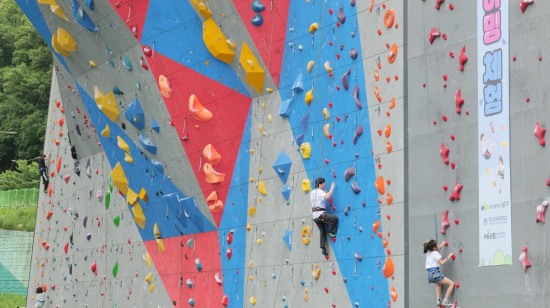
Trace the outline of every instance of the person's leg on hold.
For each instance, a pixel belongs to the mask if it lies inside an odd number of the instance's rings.
[[[320,231],[320,247],[322,251],[323,255],[328,255],[328,253],[326,249],[326,241],[327,231],[326,233],[325,223],[322,218],[324,216],[322,215],[318,218],[314,219],[314,221],[318,227]]]
[[[328,232],[330,237],[334,239],[337,232],[338,226],[338,218],[336,215],[328,213],[325,213],[324,221],[327,225]]]
[[[441,297],[441,283],[436,283],[435,285],[436,297],[437,301],[437,305],[441,305],[442,302]]]
[[[443,305],[450,306],[452,305],[450,301],[450,299],[452,292],[454,288],[455,283],[453,281],[446,277],[445,277],[440,281],[439,281],[438,285],[447,285],[448,287],[446,292],[445,297],[442,303]]]

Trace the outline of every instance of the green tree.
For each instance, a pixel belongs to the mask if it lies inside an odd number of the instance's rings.
[[[9,169],[13,167],[12,159],[26,159],[39,156],[43,148],[45,133],[51,80],[52,58],[51,51],[13,0],[0,0],[0,63],[0,131],[16,131],[17,135],[0,134],[0,171]]]
[[[16,171],[8,170],[0,173],[0,191],[10,190],[14,189],[31,188],[39,188],[39,175],[38,166],[37,162],[27,163],[27,161],[21,160],[17,160],[16,163]]]

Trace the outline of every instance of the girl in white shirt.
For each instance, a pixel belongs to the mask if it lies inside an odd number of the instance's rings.
[[[435,283],[436,294],[437,300],[437,305],[439,306],[443,305],[448,306],[454,305],[448,301],[450,297],[454,287],[454,282],[442,274],[438,266],[445,264],[448,260],[452,258],[453,254],[454,253],[450,253],[446,258],[442,258],[442,257],[439,251],[446,243],[444,240],[438,247],[436,240],[431,239],[431,240],[424,242],[424,253],[426,253],[426,260],[425,265],[428,275],[428,283]],[[444,300],[442,302],[440,297],[441,293],[442,285],[447,285],[448,287]]]
[[[37,308],[44,307],[45,303],[45,296],[44,291],[42,287],[38,287],[36,291],[37,295],[36,296],[36,302],[34,307],[39,307]]]

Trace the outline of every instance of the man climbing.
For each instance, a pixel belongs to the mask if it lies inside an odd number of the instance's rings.
[[[49,156],[49,152],[48,155],[42,155],[36,158],[34,158],[38,160],[38,164],[40,176],[41,180],[42,179],[44,187],[44,191],[46,194],[48,187],[49,183],[48,170],[46,165],[46,161]]]
[[[312,207],[312,216],[321,233],[320,236],[320,246],[323,255],[328,256],[328,253],[325,246],[326,242],[327,231],[332,240],[336,241],[336,234],[338,227],[338,216],[326,212],[326,203],[331,197],[335,187],[335,182],[331,183],[330,191],[325,191],[326,186],[325,179],[320,177],[315,180],[315,189],[310,194],[310,199]]]

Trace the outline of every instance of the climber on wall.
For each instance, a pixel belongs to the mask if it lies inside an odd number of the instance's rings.
[[[45,301],[45,296],[44,291],[42,287],[38,287],[36,291],[37,295],[36,296],[36,302],[34,307],[44,307]]]
[[[47,192],[48,187],[49,183],[48,170],[46,165],[46,161],[49,156],[49,152],[47,155],[45,154],[38,157],[33,160],[38,160],[38,165],[40,176],[43,182],[44,186],[44,192]]]
[[[326,212],[326,203],[331,197],[335,187],[335,182],[331,183],[330,191],[325,191],[326,185],[324,178],[319,177],[315,181],[315,189],[310,194],[310,199],[312,207],[312,216],[321,233],[320,236],[320,246],[323,255],[327,256],[328,254],[325,246],[326,242],[327,231],[332,240],[336,241],[336,234],[338,227],[338,216]]]
[[[440,270],[439,266],[444,264],[453,257],[453,253],[450,253],[446,258],[442,258],[442,257],[439,251],[446,243],[444,240],[438,247],[436,240],[431,239],[424,243],[424,253],[427,253],[426,258],[425,266],[428,274],[428,282],[437,284],[435,287],[436,291],[437,305],[439,306],[443,305],[448,306],[454,305],[448,301],[455,285],[453,281],[443,275]],[[441,290],[443,285],[447,285],[448,287],[443,301],[442,302],[440,296],[441,294]]]

